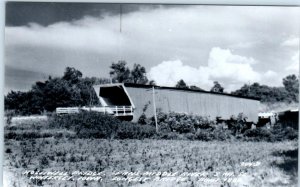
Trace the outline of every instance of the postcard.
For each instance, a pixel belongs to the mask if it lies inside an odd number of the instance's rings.
[[[158,186],[190,186],[256,187],[265,186],[297,186],[298,178],[299,52],[299,6],[269,6],[133,3],[35,2],[8,1],[5,6],[5,86],[4,101],[5,107],[3,183],[7,187],[42,186],[74,187],[91,186],[139,186],[143,187]]]

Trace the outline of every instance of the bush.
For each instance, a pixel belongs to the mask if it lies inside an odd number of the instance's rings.
[[[232,139],[234,138],[232,134],[232,131],[231,131],[227,129],[223,129],[222,126],[218,126],[214,129],[213,130],[211,133],[212,133],[211,137],[212,136],[214,140],[224,141],[227,140]]]
[[[246,140],[257,141],[270,141],[272,142],[276,140],[276,137],[272,134],[271,130],[270,130],[266,128],[257,128],[255,129],[250,129],[245,131],[244,135],[246,138]]]
[[[147,118],[144,112],[139,118],[138,120],[138,124],[144,125],[147,124]]]
[[[298,131],[291,127],[284,127],[280,124],[276,124],[272,129],[268,129],[264,127],[253,129],[246,130],[244,134],[246,140],[257,141],[272,141],[270,142],[277,141],[290,140],[294,140],[298,138]]]
[[[195,133],[197,129],[205,129],[212,128],[215,126],[215,122],[211,120],[210,120],[206,117],[196,116],[182,113],[178,113],[172,112],[167,114],[165,113],[159,112],[157,115],[157,120],[159,128],[160,131],[167,132],[176,132],[181,134],[190,133]],[[154,126],[155,122],[154,117],[153,117],[149,120],[148,124]]]
[[[216,122],[212,120],[211,121],[208,117],[198,116],[192,116],[192,118],[191,118],[194,125],[195,129],[205,129],[214,128],[216,126]]]
[[[293,128],[288,126],[289,127],[284,127],[280,124],[278,124],[274,126],[272,130],[272,135],[273,133],[277,141],[286,140],[293,140],[298,138],[298,130],[297,130]]]
[[[183,135],[187,138],[185,139],[191,140],[195,140],[196,138],[195,134],[193,133],[187,133]]]
[[[247,118],[243,113],[239,113],[237,117],[233,116],[232,115],[230,119],[226,121],[226,123],[229,129],[236,135],[241,134],[243,132],[245,132],[248,127],[247,124],[246,120]]]
[[[121,139],[138,139],[151,138],[156,133],[156,129],[153,126],[145,125],[142,126],[138,124],[134,124],[129,122],[123,122],[118,128],[116,134],[116,138]]]
[[[106,138],[110,136],[115,132],[116,132],[117,126],[121,124],[121,121],[111,116],[95,112],[88,112],[84,111],[77,114],[54,115],[50,119],[49,124],[50,128],[66,128],[66,129],[75,131],[78,136],[78,137],[87,138],[91,135],[93,136],[91,137],[97,136],[94,138]]]
[[[205,141],[209,141],[213,140],[213,138],[212,131],[209,129],[198,129],[195,135],[197,140]]]
[[[127,139],[136,139],[151,138],[155,133],[155,127],[148,125],[140,125],[130,122],[122,121],[112,116],[111,116],[96,112],[92,112],[82,111],[81,113],[77,114],[58,115],[54,115],[50,120],[49,126],[52,128],[64,128],[75,131],[76,135],[80,138],[106,138]]]
[[[157,136],[154,137],[157,139],[174,140],[196,140],[196,138],[195,133],[184,133],[180,134],[176,132],[159,132]]]
[[[282,133],[283,133],[283,137],[286,137],[286,139],[291,140],[298,139],[298,131],[291,127],[288,127],[284,129]]]
[[[5,139],[10,139],[21,140],[28,139],[45,138],[51,137],[54,136],[50,133],[42,133],[35,131],[31,131],[33,132],[5,132],[5,136],[4,134]]]
[[[223,141],[234,139],[239,139],[243,141],[276,141],[297,139],[298,135],[297,131],[289,127],[282,127],[282,125],[277,125],[272,129],[262,128],[250,129],[245,119],[246,117],[241,114],[226,121],[228,129],[223,127],[224,124],[218,126],[215,121],[209,120],[209,118],[185,114],[173,113],[166,114],[166,113],[159,112],[157,116],[159,131],[158,135],[156,132],[154,117],[150,118],[144,118],[143,121],[147,123],[143,125],[136,123],[122,121],[112,116],[106,115],[96,112],[91,112],[83,111],[78,114],[58,115],[54,115],[48,118],[50,119],[49,126],[56,129],[63,128],[73,131],[75,131],[77,138],[94,138],[127,139],[136,139],[153,138],[162,139],[185,140],[193,140],[210,141],[214,140]],[[11,139],[47,137],[47,134],[42,135],[28,134],[21,135],[14,132],[4,134],[6,138]],[[60,132],[53,135],[57,138],[64,137]]]

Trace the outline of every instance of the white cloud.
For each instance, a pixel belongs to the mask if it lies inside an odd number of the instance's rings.
[[[39,47],[44,47],[60,49],[67,49],[91,51],[100,52],[108,52],[114,49],[118,48],[120,35],[117,26],[116,20],[112,17],[108,17],[104,19],[100,19],[96,18],[86,17],[84,19],[68,23],[69,22],[61,22],[50,25],[48,27],[44,27],[37,24],[32,23],[28,26],[14,27],[6,27],[5,32],[7,40],[6,39],[6,44],[11,46],[14,45],[34,46]]]
[[[271,70],[269,70],[264,73],[262,73],[260,82],[258,83],[263,84],[270,86],[282,86],[282,80],[278,73]]]
[[[277,77],[277,73],[273,71],[269,70],[264,74],[264,77],[270,79],[275,77],[276,75]]]
[[[293,36],[289,36],[288,38],[284,40],[281,44],[281,46],[286,47],[286,48],[289,52],[289,57],[292,56],[290,59],[287,59],[285,70],[289,72],[290,73],[294,73],[299,74],[299,46],[300,38],[298,37]]]
[[[209,72],[205,71],[207,69],[205,68],[197,68],[199,69],[186,65],[185,65],[179,60],[176,60],[172,61],[164,61],[156,66],[152,67],[149,72],[148,75],[151,79],[155,80],[156,83],[160,85],[171,86],[175,86],[177,82],[181,79],[182,79],[190,85],[198,85],[201,83],[200,85],[206,87],[211,84],[210,83],[209,78]]]
[[[236,89],[245,83],[252,82],[256,82],[261,80],[262,76],[261,74],[255,71],[252,67],[253,64],[257,63],[257,61],[250,57],[246,57],[233,54],[230,50],[226,49],[222,49],[218,47],[215,47],[210,50],[208,62],[206,66],[199,66],[199,68],[192,67],[184,64],[179,60],[171,61],[165,61],[160,64],[151,68],[149,73],[149,77],[157,82],[157,83],[162,85],[173,86],[181,79],[185,80],[187,84],[192,85],[196,85],[200,87],[205,89],[209,89],[212,85],[213,81],[217,80],[218,81],[225,84],[225,87],[229,90]],[[268,71],[266,74],[267,77],[273,77],[276,72]]]
[[[247,42],[241,42],[235,43],[231,45],[229,45],[229,48],[238,49],[247,49],[252,48],[258,45],[260,45],[263,43],[260,41],[249,41]]]
[[[299,37],[289,37],[289,38],[284,41],[283,41],[281,45],[283,46],[292,47],[298,47],[299,45],[299,39],[300,41]]]
[[[231,80],[230,82],[234,81],[235,82],[239,82],[258,81],[260,78],[258,73],[254,71],[251,65],[252,65],[258,62],[257,61],[250,57],[250,58],[237,55],[233,54],[230,50],[226,49],[223,49],[216,47],[211,50],[208,61],[208,68],[210,73],[210,77],[213,79],[222,79]]]
[[[294,73],[297,72],[295,73],[299,73],[299,52],[296,52],[298,53],[294,53],[296,54],[292,56],[291,61],[292,61],[285,69],[286,71],[290,71]]]
[[[66,66],[73,66],[81,70],[85,76],[108,76],[110,64],[114,61],[122,59],[126,60],[131,67],[134,63],[139,63],[146,67],[151,77],[166,85],[170,85],[182,77],[190,84],[198,83],[205,88],[210,87],[213,80],[218,79],[222,81],[231,88],[239,86],[242,82],[263,80],[259,72],[266,72],[269,68],[268,63],[272,63],[271,71],[278,72],[282,70],[282,63],[286,61],[286,52],[281,48],[286,46],[280,45],[285,37],[281,35],[285,32],[287,36],[297,36],[299,28],[297,21],[299,14],[298,8],[291,7],[215,6],[173,6],[167,8],[163,7],[154,9],[141,10],[128,13],[122,15],[122,33],[120,33],[120,15],[104,15],[100,18],[85,17],[77,21],[55,23],[48,26],[43,26],[32,24],[28,26],[10,27],[5,27],[5,58],[7,65],[49,74],[60,74]],[[174,62],[166,61],[169,59],[181,59]],[[154,62],[163,62],[155,67]],[[160,71],[165,72],[168,76],[158,73]],[[235,52],[227,50],[234,47]],[[294,42],[285,42],[289,44]],[[212,48],[217,46],[221,48]]]

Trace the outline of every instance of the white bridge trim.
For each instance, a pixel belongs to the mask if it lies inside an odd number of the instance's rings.
[[[56,108],[56,113],[59,114],[71,114],[78,113],[81,111],[79,110],[89,111],[93,111],[111,115],[116,116],[133,116],[134,108],[131,106],[106,106],[102,107],[60,107]]]

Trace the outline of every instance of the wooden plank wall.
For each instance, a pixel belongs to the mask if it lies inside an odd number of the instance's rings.
[[[180,90],[165,89],[161,89],[157,88],[155,90],[156,108],[164,112],[175,112],[193,114],[203,116],[207,116],[214,120],[218,116],[219,116],[225,119],[229,119],[233,115],[237,116],[240,112],[247,116],[249,121],[257,122],[258,116],[258,111],[259,101],[255,100],[214,94],[197,92]],[[152,89],[146,88],[126,87],[126,91],[127,90],[136,108],[134,114],[134,121],[136,121],[140,116],[145,105],[150,102],[147,111],[145,112],[148,117],[153,116],[154,112],[152,98]]]

